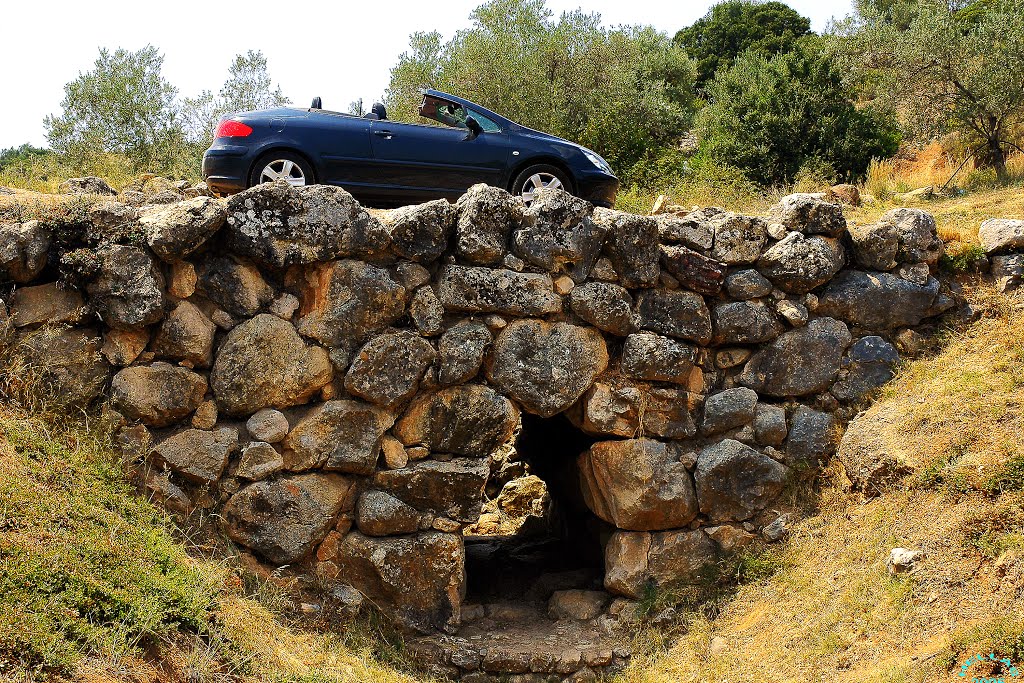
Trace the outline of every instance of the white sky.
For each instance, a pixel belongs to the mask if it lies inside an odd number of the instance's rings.
[[[205,88],[216,92],[224,81],[234,55],[250,49],[261,50],[267,58],[270,75],[292,101],[306,107],[313,96],[321,96],[325,107],[343,110],[359,96],[368,104],[382,97],[398,55],[407,49],[409,33],[419,30],[439,30],[446,38],[468,24],[468,14],[484,0],[316,0],[267,2],[263,0],[174,0],[167,2],[128,0],[0,0],[0,25],[4,25],[4,64],[0,69],[0,149],[25,143],[45,144],[42,120],[46,114],[59,112],[65,83],[91,68],[100,47],[138,49],[150,42],[164,53],[164,76],[179,89],[179,96],[191,96]],[[556,13],[577,8],[601,14],[605,25],[648,24],[671,34],[702,16],[713,2],[706,0],[548,0],[547,5]],[[852,0],[790,0],[788,4],[812,20],[813,30],[822,31],[833,16],[842,17],[851,11]]]

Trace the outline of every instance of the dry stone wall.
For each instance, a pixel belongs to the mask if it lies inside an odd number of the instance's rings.
[[[638,598],[648,585],[695,581],[721,554],[743,546],[776,520],[766,512],[786,486],[834,454],[849,407],[890,378],[899,359],[895,338],[955,303],[932,274],[943,248],[927,212],[895,209],[874,225],[849,227],[839,206],[812,195],[789,195],[762,218],[713,209],[649,217],[597,208],[560,191],[543,191],[529,207],[500,189],[476,185],[454,205],[443,200],[371,214],[339,187],[269,184],[221,200],[205,196],[150,207],[110,200],[93,206],[74,240],[34,222],[0,225],[0,276],[8,284],[2,309],[20,349],[56,395],[71,404],[105,403],[119,443],[138,462],[148,491],[171,510],[213,509],[230,539],[269,565],[290,565],[355,588],[409,627],[427,630],[457,625],[465,586],[463,529],[478,521],[493,454],[513,439],[524,411],[545,418],[562,414],[597,442],[576,460],[585,505],[605,524],[605,586],[611,593]]]

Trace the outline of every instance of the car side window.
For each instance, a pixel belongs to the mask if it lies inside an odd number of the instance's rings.
[[[500,126],[494,121],[475,110],[468,109],[460,104],[425,95],[419,109],[419,116],[451,127],[467,129],[466,119],[471,116],[478,121],[485,132],[497,132],[501,130]]]
[[[471,116],[479,123],[485,132],[500,132],[501,128],[496,122],[476,110],[470,109],[469,114]]]

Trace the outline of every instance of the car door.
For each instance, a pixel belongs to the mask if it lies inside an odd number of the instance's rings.
[[[510,151],[507,134],[499,131],[485,132],[475,136],[468,129],[404,123],[385,120],[371,122],[370,142],[373,155],[373,174],[381,185],[400,189],[421,190],[442,195],[459,195],[475,183],[498,184],[507,165]]]
[[[370,140],[370,120],[338,113],[326,112],[319,112],[314,115],[310,134],[312,138],[310,148],[319,150],[322,170],[325,176],[321,183],[357,187],[373,183],[373,179],[367,172],[367,164],[373,155]]]

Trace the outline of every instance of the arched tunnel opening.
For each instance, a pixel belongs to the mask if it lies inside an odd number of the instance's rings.
[[[584,503],[576,458],[597,440],[582,432],[563,415],[544,418],[524,413],[519,432],[513,443],[492,464],[492,472],[486,488],[484,512],[479,522],[465,531],[467,594],[466,602],[479,603],[506,601],[545,603],[554,591],[573,588],[600,589],[603,581],[604,565],[602,540],[611,532],[611,527],[594,515]]]

